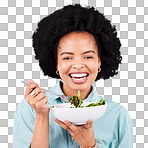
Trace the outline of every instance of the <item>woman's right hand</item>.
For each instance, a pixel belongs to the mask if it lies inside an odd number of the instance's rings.
[[[49,107],[47,104],[48,99],[45,94],[45,92],[41,89],[40,89],[38,84],[36,84],[33,80],[29,80],[27,81],[31,84],[27,85],[25,93],[25,98],[28,104],[35,110],[36,114],[36,115],[40,116],[44,116],[49,115],[50,108]]]

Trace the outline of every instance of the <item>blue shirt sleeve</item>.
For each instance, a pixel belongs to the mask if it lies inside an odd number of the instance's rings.
[[[111,142],[103,141],[98,141],[99,148],[133,148],[133,126],[132,121],[130,117],[128,112],[123,107],[116,113],[117,114],[111,117],[116,120],[114,126],[113,130],[112,131],[112,135],[110,141]],[[108,126],[107,123],[106,126]],[[105,130],[104,132],[106,132]]]
[[[124,147],[129,148],[133,148],[133,126],[132,121],[130,117],[128,112],[126,111],[125,111],[121,113],[121,117],[119,117],[118,125],[119,124],[121,124],[117,126],[120,126],[121,125],[119,133],[120,134],[119,141],[116,147],[119,148],[126,148]]]
[[[32,108],[30,106],[26,101],[24,98],[19,105],[17,107],[15,113],[14,119],[13,136],[13,148],[29,148],[30,146],[31,141],[33,132],[34,122],[35,118],[34,117],[34,112]]]
[[[99,146],[99,148],[133,148],[133,128],[132,121],[126,109],[118,104],[106,98],[105,102],[109,104],[104,115],[99,119],[95,121],[94,122],[95,137],[97,142]],[[35,117],[35,112],[31,106],[27,103],[25,99],[23,99],[19,105],[17,107],[15,113],[13,131],[13,148],[29,148],[31,143],[34,125]],[[53,148],[60,148],[58,147],[67,148],[72,148],[73,147],[78,148],[80,147],[76,142],[71,140],[71,135],[66,131],[59,126],[54,120],[54,116],[51,111],[50,114],[49,119],[50,125],[49,129],[50,127],[49,133],[50,137],[49,139],[50,147]],[[60,99],[56,99],[53,95],[49,94],[47,94],[48,100],[49,98],[48,104],[51,105],[59,103],[62,103]],[[98,96],[96,91],[94,91],[86,101],[94,101],[98,100]],[[60,94],[59,87],[60,89],[59,84],[53,89]],[[91,99],[93,98],[97,100],[95,100]]]

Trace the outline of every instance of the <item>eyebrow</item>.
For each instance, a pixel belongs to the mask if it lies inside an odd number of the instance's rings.
[[[61,56],[65,54],[69,54],[73,55],[73,53],[71,52],[63,52],[59,55]],[[91,53],[94,53],[95,55],[95,52],[91,50],[87,51],[86,51],[81,54]]]

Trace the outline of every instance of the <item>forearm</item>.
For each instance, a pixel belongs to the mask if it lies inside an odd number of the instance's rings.
[[[49,113],[47,116],[41,117],[36,115],[36,117],[34,127],[32,139],[31,146],[31,148],[49,148]]]

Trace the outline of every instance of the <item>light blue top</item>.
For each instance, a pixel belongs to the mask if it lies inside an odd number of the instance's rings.
[[[132,121],[128,113],[125,108],[118,104],[108,99],[99,96],[97,92],[94,88],[92,85],[92,90],[88,97],[83,101],[93,101],[97,102],[102,98],[105,100],[108,105],[105,114],[99,119],[93,122],[94,126],[95,138],[99,146],[99,148],[133,148],[133,128]],[[32,137],[35,118],[35,112],[33,108],[27,103],[25,99],[23,99],[17,107],[16,110],[14,119],[13,138],[13,148],[28,148],[31,142]],[[80,147],[75,140],[73,141],[71,136],[68,131],[65,130],[59,125],[54,121],[54,116],[50,109],[49,118],[49,147],[52,148],[78,148]],[[60,103],[64,103],[60,98],[54,95],[47,93],[46,94],[47,98],[48,96],[48,103],[50,106],[54,104]],[[64,95],[60,86],[60,80],[51,90],[59,94]]]

